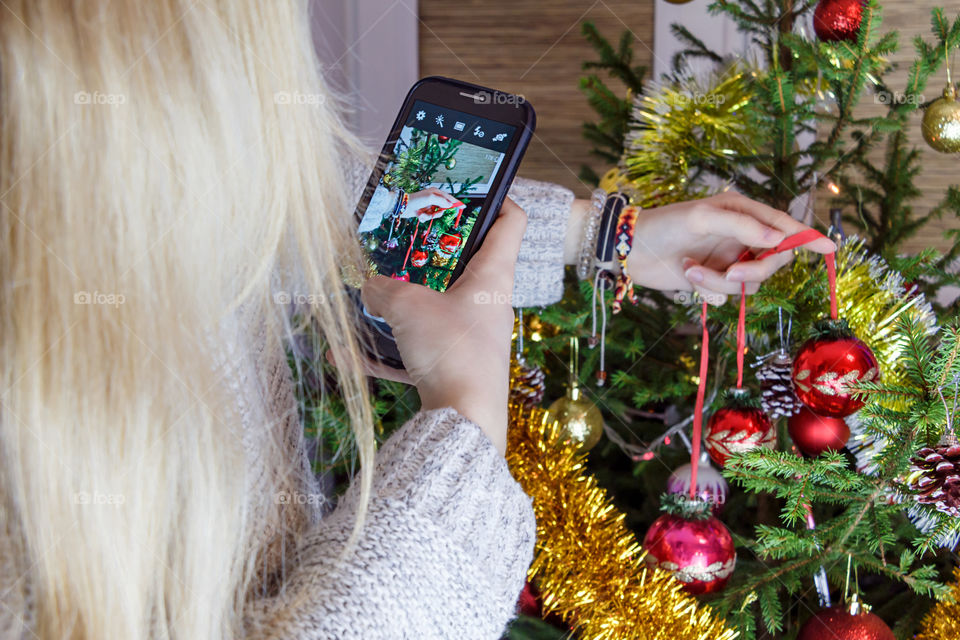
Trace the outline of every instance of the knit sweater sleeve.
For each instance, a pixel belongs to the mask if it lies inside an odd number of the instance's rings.
[[[373,488],[364,526],[354,552],[339,562],[357,513],[359,489],[355,484],[346,491],[337,508],[302,537],[280,595],[256,601],[249,610],[248,627],[253,637],[297,640],[316,639],[498,639],[512,616],[533,554],[535,524],[531,500],[511,476],[507,464],[478,426],[449,408],[419,413],[385,442],[376,456]]]
[[[508,194],[527,214],[528,222],[516,264],[513,297],[513,307],[539,307],[554,303],[562,298],[563,288],[565,238],[574,194],[567,188],[547,182],[537,181],[518,177],[513,182]],[[370,167],[353,159],[348,165],[348,181],[355,196],[358,201],[370,174]]]

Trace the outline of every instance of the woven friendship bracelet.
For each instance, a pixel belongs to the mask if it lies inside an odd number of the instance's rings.
[[[617,222],[615,241],[615,248],[616,260],[620,268],[620,272],[617,276],[615,284],[614,297],[612,304],[612,313],[616,314],[620,312],[624,298],[628,299],[632,304],[636,304],[637,300],[632,280],[627,269],[627,258],[632,246],[636,222],[640,209],[633,206],[627,206],[622,209]]]

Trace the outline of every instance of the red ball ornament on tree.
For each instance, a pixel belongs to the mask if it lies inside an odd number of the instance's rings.
[[[835,418],[818,415],[804,405],[797,414],[788,418],[788,427],[789,435],[800,451],[809,456],[816,456],[828,450],[835,451],[842,449],[850,438],[850,428],[842,418]]]
[[[458,250],[463,240],[461,235],[456,233],[448,233],[440,236],[439,241],[439,251],[446,255],[452,255]]]
[[[694,595],[714,592],[723,588],[734,570],[736,554],[732,537],[723,523],[711,514],[711,504],[699,501],[693,501],[682,496],[664,495],[664,509],[674,512],[662,515],[652,525],[644,538],[643,545],[648,565],[673,573],[674,577],[684,585],[684,590]]]
[[[879,366],[876,358],[868,346],[854,336],[845,322],[828,320],[819,322],[815,330],[819,334],[802,345],[794,361],[793,378],[796,394],[802,402],[816,414],[828,417],[841,418],[851,415],[864,406],[865,400],[852,388],[859,384],[879,379]]]
[[[872,613],[867,612],[851,613],[844,607],[831,607],[818,612],[805,623],[797,636],[797,640],[895,640],[895,636],[891,630],[881,618]]]
[[[728,404],[714,413],[710,418],[707,425],[704,440],[705,447],[712,460],[719,466],[723,466],[731,454],[749,451],[759,447],[776,448],[776,432],[767,414],[752,401],[744,389],[731,389]]]
[[[421,250],[417,250],[412,252],[410,258],[410,262],[413,267],[421,267],[425,265],[429,259],[429,255],[425,252]]]
[[[851,41],[856,40],[860,29],[865,2],[861,0],[820,0],[815,9],[813,19],[815,33],[820,40],[827,41]]]
[[[531,582],[527,580],[524,585],[517,602],[517,611],[521,614],[538,618],[542,616],[542,610],[539,593]]]

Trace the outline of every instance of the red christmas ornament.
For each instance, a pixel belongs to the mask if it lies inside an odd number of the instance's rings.
[[[814,30],[819,39],[825,41],[851,41],[856,40],[861,25],[863,9],[865,4],[864,0],[820,0],[814,11]]]
[[[867,345],[849,333],[842,333],[837,335],[812,338],[802,345],[794,361],[793,378],[796,393],[802,403],[818,415],[837,418],[849,416],[864,406],[865,400],[855,394],[849,387],[865,382],[869,382],[879,378],[879,365],[874,355]]]
[[[527,579],[520,594],[517,604],[517,609],[518,613],[529,616],[540,618],[542,615],[541,605],[538,591],[534,585]]]
[[[462,242],[462,237],[458,234],[442,234],[439,239],[439,248],[438,250],[445,254],[451,255],[457,251]]]
[[[425,252],[421,250],[417,250],[412,252],[410,259],[411,265],[414,267],[421,267],[425,265],[429,259],[429,255]]]
[[[872,613],[862,613],[852,614],[843,607],[831,607],[818,612],[805,623],[797,636],[797,640],[895,640],[894,634],[881,618]]]
[[[442,135],[438,135],[438,141],[441,143],[446,143],[449,139],[449,137],[447,136]]]
[[[401,273],[392,275],[392,278],[398,280],[409,282],[410,278],[409,274],[406,270]]]
[[[816,456],[828,450],[836,451],[842,449],[846,444],[850,436],[850,430],[844,419],[818,415],[804,405],[797,414],[788,418],[788,427],[789,435],[800,451],[811,456]]]
[[[648,564],[673,573],[675,578],[684,584],[684,589],[691,594],[700,594],[714,592],[724,587],[734,569],[736,558],[735,547],[730,533],[720,520],[713,516],[703,519],[687,519],[681,516],[667,513],[659,517],[647,532],[643,544]]]
[[[749,451],[762,446],[774,450],[776,443],[776,432],[768,416],[760,409],[734,403],[718,410],[711,416],[707,425],[704,440],[705,447],[712,460],[719,466],[723,466],[731,454]]]

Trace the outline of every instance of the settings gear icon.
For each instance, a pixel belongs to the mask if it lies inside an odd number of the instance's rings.
[[[426,116],[426,114],[424,110],[419,110],[416,114],[415,116],[418,121],[422,121]]]

